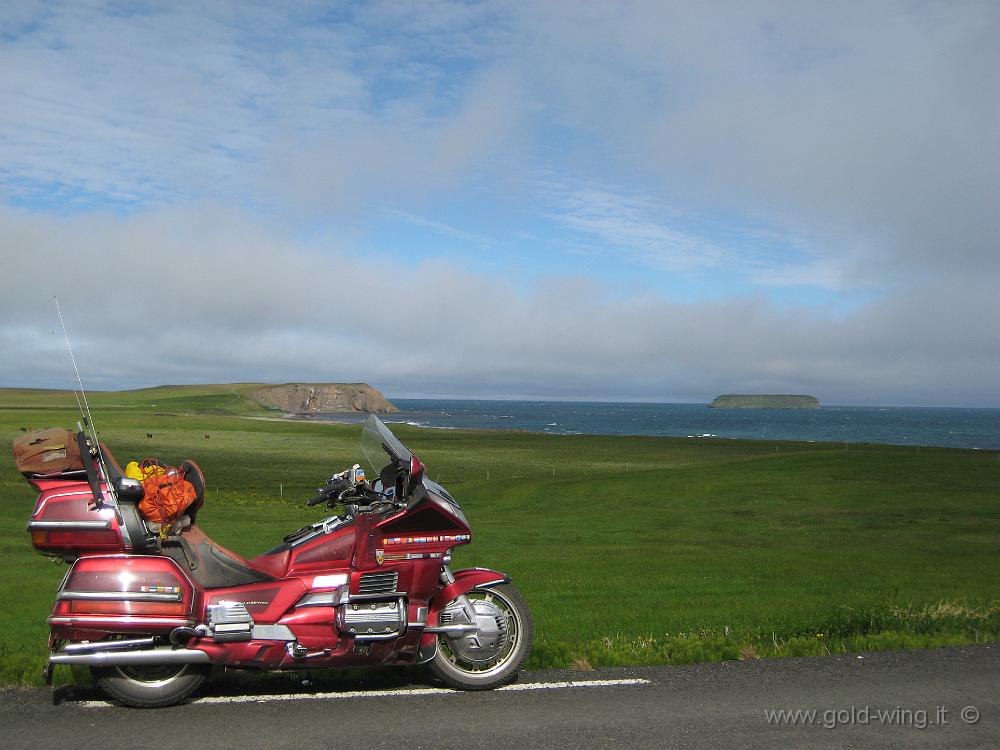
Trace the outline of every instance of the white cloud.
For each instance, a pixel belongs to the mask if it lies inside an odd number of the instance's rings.
[[[68,386],[72,375],[58,353],[53,293],[60,296],[80,363],[89,387],[206,381],[365,380],[388,391],[488,395],[504,394],[706,399],[718,392],[746,389],[814,393],[827,402],[900,403],[998,403],[1000,368],[991,331],[975,316],[1000,314],[1000,305],[986,280],[974,287],[911,290],[880,300],[848,316],[828,314],[813,308],[777,307],[757,297],[680,305],[651,296],[630,297],[627,290],[572,276],[552,277],[522,292],[505,280],[468,273],[450,263],[434,262],[412,267],[357,259],[349,246],[319,251],[315,245],[288,242],[274,227],[229,210],[175,209],[131,218],[87,217],[57,220],[8,211],[0,212],[0,234],[29,253],[12,253],[0,282],[0,384]]]
[[[544,185],[542,193],[552,207],[549,218],[561,226],[586,236],[596,246],[606,248],[607,252],[623,254],[641,264],[668,271],[687,271],[717,267],[734,261],[733,253],[698,234],[671,226],[675,222],[679,223],[677,216],[664,218],[670,212],[647,197],[626,194],[619,190],[591,185],[571,185],[549,180]]]
[[[412,190],[451,185],[501,144],[518,116],[517,96],[508,77],[486,69],[466,79],[445,80],[443,61],[402,73],[414,55],[405,37],[384,37],[380,54],[371,55],[363,16],[329,24],[323,6],[293,6],[283,9],[255,3],[172,4],[119,12],[101,5],[54,5],[23,13],[0,48],[0,141],[5,145],[0,170],[7,197],[55,205],[102,206],[108,201],[137,205],[225,199],[272,204],[282,209],[356,207],[380,191],[408,184]],[[423,76],[438,87],[427,90],[411,78]],[[408,79],[397,95],[390,93],[398,76]],[[417,27],[409,33],[426,36],[435,29]]]
[[[485,235],[475,234],[443,222],[436,221],[404,211],[396,210],[390,210],[385,213],[391,217],[413,225],[429,229],[440,234],[454,238],[479,247],[487,247],[493,244],[493,240]]]
[[[534,3],[522,19],[524,64],[545,72],[534,79],[553,119],[574,124],[592,137],[580,139],[573,157],[582,165],[596,164],[658,180],[667,203],[742,215],[805,239],[820,266],[838,265],[851,284],[881,276],[919,276],[929,271],[978,275],[985,266],[998,271],[995,239],[1000,233],[1000,214],[991,207],[1000,171],[1000,149],[995,134],[1000,128],[1000,47],[994,43],[1000,30],[1000,8],[995,3],[811,5],[778,2],[733,5],[641,2],[627,6],[599,5],[574,14],[565,3]]]
[[[365,379],[405,391],[701,397],[737,388],[814,391],[825,400],[998,403],[998,344],[985,321],[996,319],[1000,223],[995,196],[1000,177],[1000,11],[995,3],[836,5],[671,3],[378,3],[331,9],[324,4],[186,3],[118,8],[97,4],[8,4],[0,8],[0,198],[38,213],[1,210],[0,380],[22,385],[54,377],[51,335],[34,310],[53,293],[67,300],[94,378],[104,383],[211,379]],[[674,279],[722,271],[744,275],[763,291],[790,286],[872,294],[848,314],[742,296],[689,305],[561,275],[526,291],[432,259],[403,272],[361,255],[351,232],[390,213],[476,245],[477,227],[443,220],[430,207],[472,197],[485,214],[494,204],[525,220],[509,236],[533,235],[532,248],[544,248],[539,216],[559,227],[557,251],[573,240],[606,257],[624,257]],[[136,339],[174,344],[180,335],[185,354],[119,361],[101,354]],[[127,209],[124,219],[102,213],[107,207]]]

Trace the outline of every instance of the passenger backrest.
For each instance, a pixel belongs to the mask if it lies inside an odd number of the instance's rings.
[[[194,488],[196,494],[195,499],[184,513],[190,518],[191,525],[195,523],[197,513],[204,503],[204,496],[206,487],[204,474],[198,465],[193,461],[189,459],[185,459],[181,465],[186,480],[191,483]]]

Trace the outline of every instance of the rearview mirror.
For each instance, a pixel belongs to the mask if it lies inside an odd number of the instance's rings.
[[[416,455],[411,455],[408,475],[404,489],[404,497],[410,496],[417,487],[421,485],[421,481],[425,471],[425,467]]]

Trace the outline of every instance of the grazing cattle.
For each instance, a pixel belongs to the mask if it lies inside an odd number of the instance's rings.
[[[29,428],[25,427],[20,427],[20,431],[24,432],[28,432],[29,430]]]
[[[209,439],[210,437],[211,436],[207,433],[206,432],[203,436],[203,439]]]
[[[151,439],[153,438],[153,434],[147,432],[146,435],[147,439]]]

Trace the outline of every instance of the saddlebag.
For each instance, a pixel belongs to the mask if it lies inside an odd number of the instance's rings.
[[[188,627],[195,624],[192,615],[194,588],[173,560],[167,557],[138,555],[101,555],[84,557],[75,561],[60,585],[48,622],[57,637],[68,640],[98,640],[110,633],[165,634],[178,627]]]
[[[83,471],[84,467],[76,435],[71,431],[60,428],[50,428],[44,430],[29,432],[13,440],[13,453],[17,469],[26,477],[41,475],[55,475]]]

